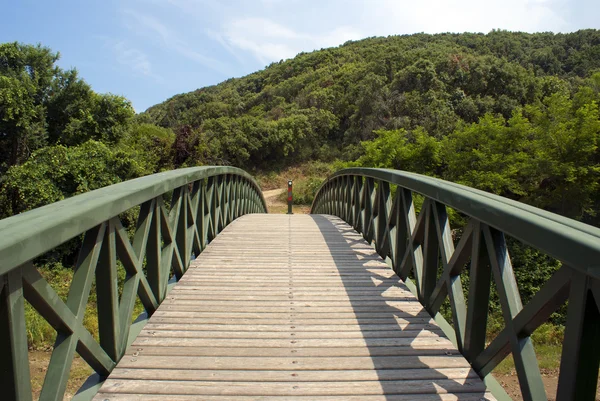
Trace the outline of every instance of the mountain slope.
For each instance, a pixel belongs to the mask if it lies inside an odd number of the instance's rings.
[[[176,164],[216,163],[237,165],[243,167],[288,164],[310,159],[325,160],[335,158],[353,160],[361,154],[360,141],[372,139],[374,130],[422,127],[428,135],[440,138],[453,131],[460,122],[473,123],[487,113],[499,114],[508,119],[519,106],[533,104],[558,91],[574,92],[583,78],[600,69],[600,30],[586,30],[568,34],[539,33],[535,34],[494,31],[487,34],[420,34],[367,39],[309,53],[302,53],[292,59],[272,64],[263,70],[238,79],[231,79],[220,84],[176,96],[147,110],[140,118],[145,121],[175,129],[177,135]]]

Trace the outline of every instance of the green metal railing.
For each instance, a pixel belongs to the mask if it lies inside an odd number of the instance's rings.
[[[313,203],[311,213],[330,214],[342,218],[374,245],[379,255],[388,260],[399,277],[408,285],[431,315],[443,323],[458,348],[482,378],[487,379],[494,368],[512,352],[523,398],[527,400],[543,400],[547,398],[530,335],[568,300],[567,315],[557,394],[557,400],[595,400],[600,358],[600,229],[593,227],[508,199],[464,186],[425,176],[396,170],[353,168],[339,171],[329,177],[319,190]],[[563,264],[526,305],[522,305],[505,238],[505,233],[559,260]],[[490,343],[486,344],[486,329],[492,277],[499,296],[505,327]],[[447,206],[465,215],[469,219],[456,245],[448,218]],[[452,315],[452,326],[438,314],[445,299],[449,299]],[[468,292],[465,296],[461,274],[469,267]],[[422,196],[423,202],[417,215],[414,193]]]
[[[113,369],[141,328],[142,324],[131,325],[136,299],[140,300],[149,317],[165,298],[170,281],[177,280],[185,273],[193,256],[201,253],[205,247],[222,229],[239,216],[249,213],[266,212],[266,206],[260,190],[253,178],[242,170],[230,167],[196,167],[165,172],[113,185],[15,216],[0,221],[0,381],[3,399],[27,400],[32,398],[24,306],[25,298],[58,333],[40,397],[44,400],[62,400],[73,360],[76,352],[95,370],[97,383],[102,381]],[[83,240],[67,299],[63,301],[35,267],[33,259],[82,234]],[[99,343],[83,325],[83,318],[94,279],[96,284]],[[139,213],[132,242],[118,215],[139,205]],[[118,283],[117,270],[118,260],[126,273],[121,288]],[[97,391],[97,385],[90,385],[89,393]],[[170,204],[162,199],[172,193]]]

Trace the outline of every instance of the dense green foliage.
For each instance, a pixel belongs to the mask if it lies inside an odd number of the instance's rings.
[[[59,56],[46,48],[12,43],[0,45],[0,216],[5,216],[106,184],[167,168],[204,164],[231,164],[250,169],[269,170],[312,160],[331,161],[339,159],[349,164],[398,168],[436,176],[473,186],[593,223],[598,199],[597,137],[599,128],[598,111],[600,84],[600,31],[587,30],[569,34],[531,34],[494,31],[488,34],[454,34],[397,36],[349,42],[342,46],[298,55],[293,59],[272,64],[262,71],[174,97],[136,117],[126,99],[117,96],[95,94],[74,70],[64,71],[54,65]],[[35,194],[35,179],[48,183],[42,193]],[[80,155],[94,148],[93,160]]]
[[[535,103],[515,108],[510,118],[486,112],[477,123],[460,122],[453,131],[439,139],[424,132],[421,127],[408,131],[403,129],[376,131],[376,139],[362,143],[364,154],[353,165],[388,167],[433,175],[515,199],[576,219],[581,219],[597,224],[599,165],[598,143],[600,131],[600,115],[598,107],[600,100],[600,73],[596,73],[582,84],[572,96],[566,92],[557,92]]]
[[[172,167],[175,136],[171,130],[135,121],[133,108],[125,98],[109,94],[96,94],[78,75],[76,70],[64,71],[54,65],[59,56],[45,47],[9,43],[0,45],[0,216],[5,217],[60,200],[67,197],[121,181]]]
[[[184,163],[220,162],[253,167],[272,168],[274,163],[294,163],[310,159],[355,159],[363,153],[359,142],[373,139],[377,130],[420,129],[430,137],[443,138],[464,123],[475,123],[487,113],[510,119],[515,109],[540,102],[546,97],[557,92],[572,94],[587,77],[600,68],[600,31],[588,30],[570,34],[531,34],[496,31],[487,34],[457,34],[397,36],[350,42],[340,47],[301,54],[293,59],[272,64],[264,70],[214,86],[177,96],[149,109],[145,115],[148,121],[185,133],[188,150]]]

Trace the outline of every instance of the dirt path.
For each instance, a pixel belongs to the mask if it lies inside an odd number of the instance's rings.
[[[38,400],[40,396],[41,390],[47,371],[47,369],[52,353],[51,351],[47,351],[29,350],[29,359],[33,398],[34,401]],[[76,354],[75,358],[71,367],[70,374],[64,398],[64,400],[70,400],[76,393],[93,371],[85,361],[80,356]]]
[[[500,383],[504,389],[514,401],[521,401],[523,400],[516,372],[512,374],[502,375],[494,375],[495,377]],[[557,389],[559,370],[547,371],[542,370],[542,380],[548,397],[548,401],[555,401],[557,397],[555,397]],[[597,389],[596,396],[596,401],[600,400],[600,389]]]
[[[282,213],[287,213],[288,206],[286,201],[281,200],[280,195],[287,190],[284,188],[281,189],[275,189],[271,190],[263,191],[263,195],[265,199],[269,213],[281,214]],[[293,213],[298,214],[306,214],[310,213],[310,207],[305,205],[293,205]]]
[[[283,193],[286,189],[275,189],[273,190],[263,191],[263,195],[267,204],[267,206],[269,209],[273,206],[280,206],[285,205],[285,203],[278,199],[277,199],[279,195]]]

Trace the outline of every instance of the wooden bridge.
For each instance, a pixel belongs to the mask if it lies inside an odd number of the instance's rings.
[[[152,399],[231,399],[282,399],[349,399],[464,400],[492,399],[479,377],[430,317],[418,301],[364,239],[340,219],[326,216],[253,214],[236,220],[209,245],[159,307],[100,390],[95,399],[133,399],[147,395]]]
[[[57,338],[40,400],[62,400],[75,352],[97,372],[84,385],[75,399],[118,400],[479,400],[510,399],[490,373],[508,354],[512,354],[524,400],[547,399],[530,336],[557,308],[569,300],[568,315],[557,397],[561,400],[595,399],[600,356],[599,274],[594,265],[600,256],[600,230],[525,205],[456,184],[399,171],[364,169],[345,169],[329,178],[317,193],[310,215],[269,215],[259,189],[252,178],[239,169],[206,167],[172,171],[105,188],[0,221],[0,379],[8,399],[31,400],[24,308],[24,298],[57,330]],[[522,306],[504,235],[512,235],[564,263],[527,305]],[[63,301],[35,268],[35,258],[84,233],[69,296]],[[490,342],[485,341],[490,286],[495,284],[507,326]],[[89,294],[96,283],[99,341],[82,324]],[[459,230],[451,230],[447,208],[460,212],[464,221]],[[137,215],[136,227],[124,227],[120,215],[133,208]],[[452,317],[449,324],[439,312],[444,299],[449,301]],[[147,311],[131,325],[136,298]],[[467,270],[470,278],[465,288],[460,278]]]

